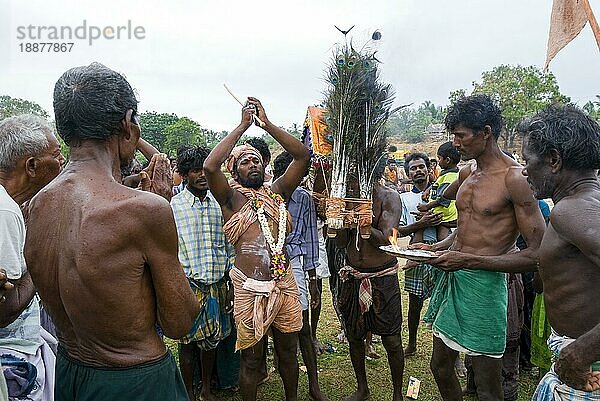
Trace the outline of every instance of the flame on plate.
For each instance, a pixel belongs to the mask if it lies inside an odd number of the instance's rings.
[[[394,247],[398,247],[398,231],[394,228],[392,228],[392,236],[389,237],[390,244],[394,246]]]

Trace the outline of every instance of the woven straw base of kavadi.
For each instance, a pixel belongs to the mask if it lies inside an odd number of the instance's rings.
[[[330,190],[332,162],[331,158],[332,150],[332,137],[328,134],[327,127],[323,119],[325,109],[314,106],[309,106],[304,124],[303,141],[311,151],[312,160],[310,181],[318,215],[328,221],[328,236],[335,237],[338,229],[347,228],[359,228],[362,237],[367,239],[370,235],[370,227],[372,220],[372,200],[357,198],[334,198],[329,196]]]

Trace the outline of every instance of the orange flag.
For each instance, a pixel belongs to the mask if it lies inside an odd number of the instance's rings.
[[[592,29],[599,48],[600,50],[600,29],[591,8],[588,0],[554,0],[551,17],[547,55],[544,70],[547,70],[550,61],[555,57],[557,53],[579,34],[588,21]]]

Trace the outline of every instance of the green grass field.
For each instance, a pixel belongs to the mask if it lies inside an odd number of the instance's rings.
[[[348,345],[337,343],[336,338],[340,329],[332,304],[327,280],[324,280],[323,306],[318,331],[318,337],[323,344],[330,343],[336,351],[332,353],[326,353],[318,358],[319,380],[322,391],[333,401],[337,401],[350,394],[355,390],[355,379],[349,356]],[[432,335],[431,331],[420,326],[418,338],[418,350],[417,354],[406,359],[405,363],[403,393],[405,394],[409,377],[413,376],[422,381],[418,400],[425,401],[442,400],[429,368],[429,361],[432,350]],[[371,393],[370,400],[376,401],[383,400],[391,400],[392,394],[391,378],[384,348],[380,342],[374,345],[382,358],[366,362],[368,381]],[[272,372],[267,383],[259,386],[257,400],[274,401],[284,400],[284,394],[281,380],[277,372]],[[537,383],[537,369],[530,372],[521,372],[518,401],[530,400]],[[298,393],[298,401],[309,401],[306,374],[300,371],[300,377]],[[406,292],[402,291],[403,313],[403,330],[402,334],[405,345],[408,337],[408,332],[406,324],[407,315],[408,297]],[[241,401],[241,395],[230,391],[220,391],[215,393],[221,400],[230,401]],[[169,345],[176,353],[176,347],[169,341]],[[403,274],[400,278],[401,290],[403,287]],[[272,363],[272,354],[269,354],[269,367]],[[299,355],[299,362],[302,367],[302,359]],[[476,398],[464,398],[469,401]],[[423,314],[427,306],[427,302],[423,310]],[[463,379],[463,388],[465,383]]]

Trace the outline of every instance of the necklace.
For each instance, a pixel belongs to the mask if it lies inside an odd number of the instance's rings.
[[[270,268],[272,278],[277,281],[284,277],[286,272],[286,257],[283,250],[285,244],[287,215],[287,210],[283,199],[279,194],[271,193],[270,196],[278,205],[279,212],[278,223],[278,233],[276,241],[271,232],[265,212],[263,202],[255,195],[252,199],[252,207],[256,212],[261,230],[271,251],[271,259]]]

